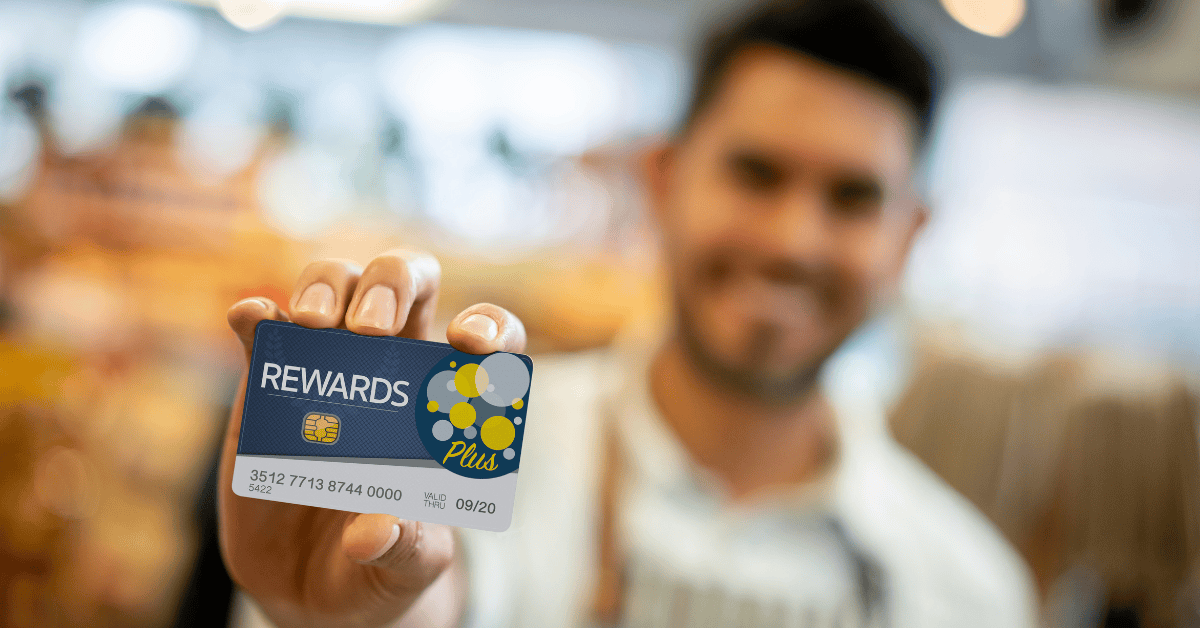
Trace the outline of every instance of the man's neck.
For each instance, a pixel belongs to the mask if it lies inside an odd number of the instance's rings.
[[[652,396],[664,419],[695,461],[725,480],[735,499],[742,499],[769,487],[801,484],[816,479],[831,460],[838,444],[831,407],[817,386],[791,404],[766,403],[722,388],[709,381],[687,358],[678,340],[673,338],[655,357],[650,370]]]

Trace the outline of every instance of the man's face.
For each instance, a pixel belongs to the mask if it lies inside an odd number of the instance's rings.
[[[679,141],[647,161],[652,200],[662,230],[680,328],[690,358],[709,374],[744,393],[764,399],[785,401],[806,393],[824,361],[894,288],[913,238],[925,215],[910,187],[914,116],[902,100],[882,87],[796,53],[764,46],[745,49],[731,63],[713,100]]]

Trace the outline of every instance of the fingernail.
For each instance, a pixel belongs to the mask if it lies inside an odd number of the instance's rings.
[[[480,314],[474,314],[463,320],[460,326],[464,330],[480,337],[486,340],[492,340],[497,336],[498,330],[497,323],[490,317]]]
[[[297,303],[296,312],[308,312],[326,316],[332,314],[335,306],[335,299],[332,287],[327,284],[318,282],[311,285],[305,289]]]
[[[257,298],[251,297],[252,298],[247,298],[240,301],[235,304],[234,307],[240,307],[245,305],[254,304],[259,308],[264,310],[268,309],[266,303],[262,300]]]
[[[389,329],[395,321],[397,304],[394,289],[381,285],[376,285],[367,291],[360,302],[356,317],[357,322],[362,325],[380,329]]]
[[[379,549],[368,558],[367,558],[362,562],[371,562],[383,556],[396,542],[400,535],[400,528],[398,524],[393,524],[389,538],[385,542]]]

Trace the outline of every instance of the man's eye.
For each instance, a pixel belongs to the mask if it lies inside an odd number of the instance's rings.
[[[748,189],[759,191],[766,191],[776,188],[783,183],[785,175],[783,169],[761,157],[745,154],[732,156],[729,164],[734,177],[737,182]]]
[[[856,215],[872,215],[878,212],[882,203],[882,189],[878,183],[866,180],[847,180],[834,185],[830,191],[831,203],[835,210],[841,213]]]

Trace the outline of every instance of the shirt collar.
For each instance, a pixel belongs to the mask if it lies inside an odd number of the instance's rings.
[[[611,364],[603,371],[608,375],[603,398],[614,432],[615,439],[632,471],[645,480],[668,489],[697,491],[721,502],[729,503],[725,482],[718,475],[695,461],[662,417],[651,395],[649,372],[652,360],[665,341],[665,334],[659,333],[649,338],[628,339],[615,345],[610,355]],[[838,443],[834,459],[816,480],[802,485],[783,487],[765,491],[746,504],[731,506],[737,508],[797,510],[810,514],[815,508],[830,509],[834,501],[834,492],[843,463],[843,431],[840,408],[830,396],[834,409]],[[822,383],[822,394],[828,393]]]

